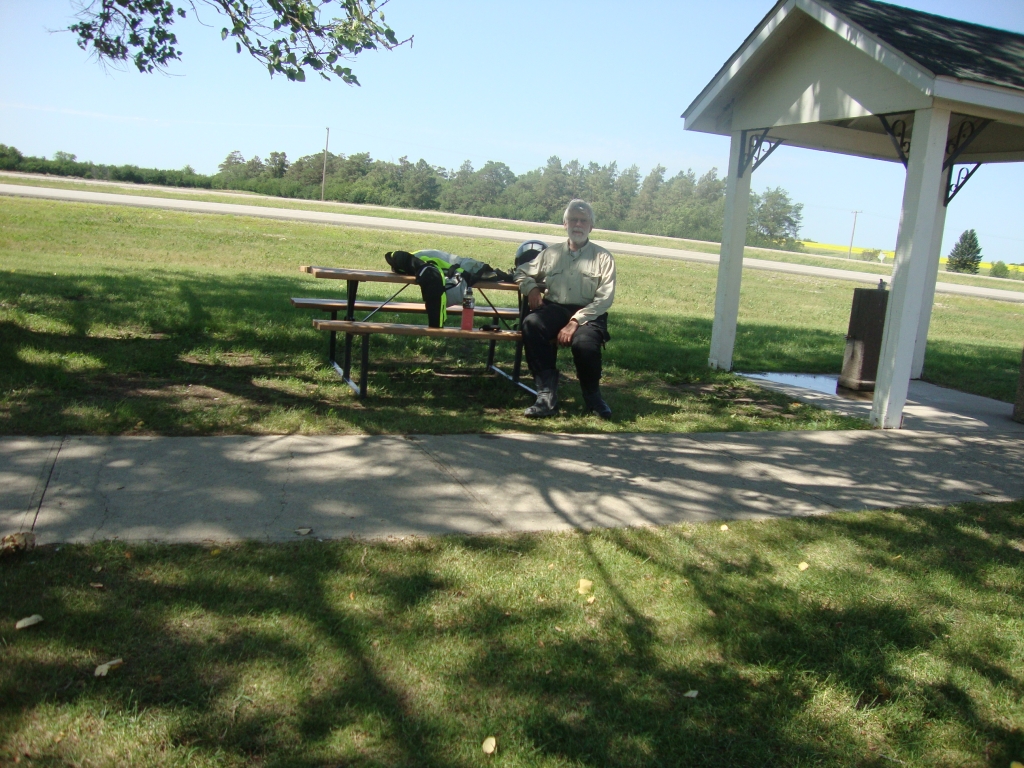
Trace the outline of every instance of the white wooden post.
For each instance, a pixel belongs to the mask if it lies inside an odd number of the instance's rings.
[[[737,325],[742,274],[742,267],[748,217],[751,177],[751,163],[747,164],[742,175],[737,174],[744,151],[742,131],[734,131],[731,137],[730,156],[727,179],[723,233],[717,281],[715,308],[709,359],[710,368],[731,370]]]
[[[870,419],[872,424],[884,428],[900,428],[906,399],[926,288],[930,255],[937,214],[937,202],[944,175],[942,171],[950,113],[948,109],[930,108],[915,111],[915,115],[896,252],[892,287],[888,303],[882,346]]]
[[[922,304],[911,374],[911,379],[920,379],[923,372],[927,338],[934,301],[946,212],[945,198],[948,182],[948,176],[953,170],[948,168],[942,175],[937,203],[933,233],[929,255],[929,268]]]

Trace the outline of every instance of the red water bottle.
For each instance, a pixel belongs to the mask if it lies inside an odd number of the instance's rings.
[[[467,286],[464,296],[462,305],[461,326],[461,330],[472,330],[474,326],[474,310],[475,304],[471,287]]]

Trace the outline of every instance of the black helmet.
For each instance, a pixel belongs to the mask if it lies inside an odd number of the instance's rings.
[[[544,250],[548,247],[547,244],[538,240],[530,240],[522,243],[517,249],[514,262],[516,267],[531,261]]]

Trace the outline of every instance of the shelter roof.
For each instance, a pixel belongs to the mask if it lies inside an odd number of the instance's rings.
[[[1024,89],[1024,35],[909,9],[872,0],[823,0],[824,4],[880,39],[936,75],[1006,87]]]
[[[1024,35],[924,13],[872,0],[779,0],[684,112],[686,129],[728,135],[736,131],[770,129],[769,139],[784,140],[786,144],[899,162],[912,136],[915,111],[938,106],[951,110],[950,137],[978,135],[959,162],[999,162],[1024,160]],[[898,137],[888,126],[899,124]]]

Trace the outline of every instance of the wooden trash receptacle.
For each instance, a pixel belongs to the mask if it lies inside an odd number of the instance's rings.
[[[846,342],[842,372],[838,381],[839,386],[852,390],[873,391],[874,389],[882,342],[887,304],[889,293],[884,287],[884,282],[880,281],[878,289],[855,288]]]

